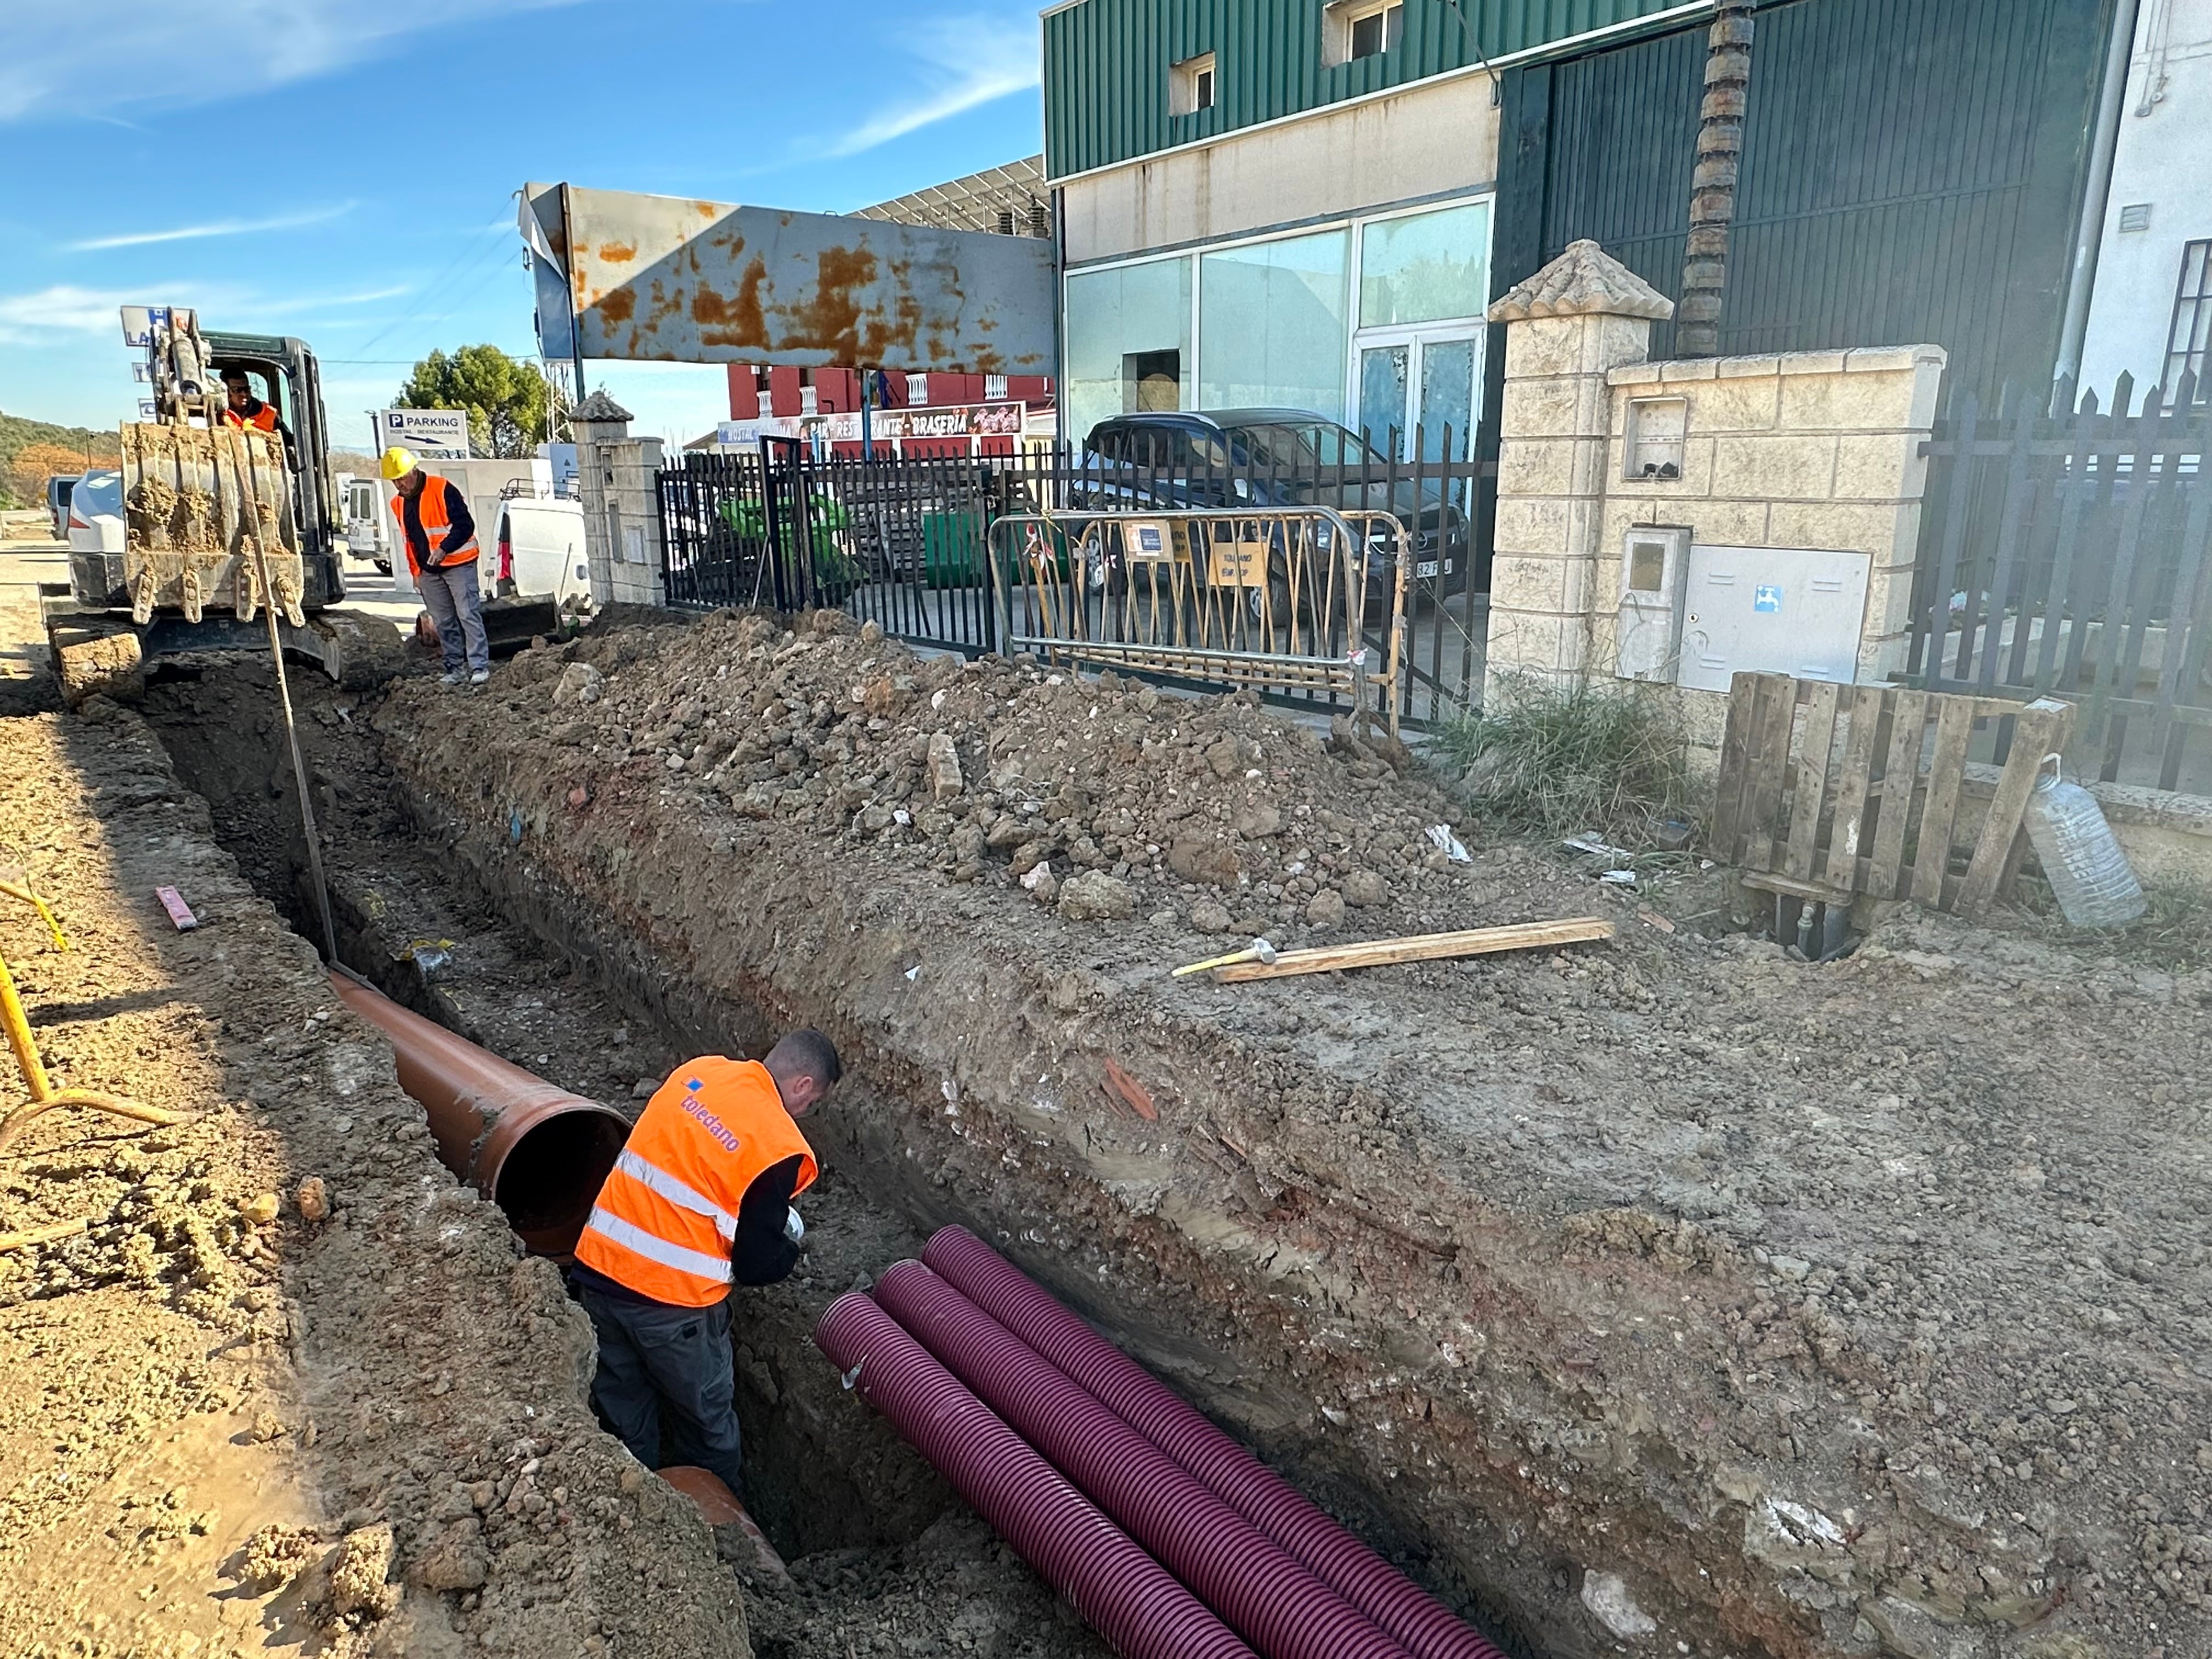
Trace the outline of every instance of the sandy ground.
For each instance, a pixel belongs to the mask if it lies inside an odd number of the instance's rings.
[[[196,1115],[186,1126],[149,1132],[70,1109],[46,1114],[0,1155],[0,1229],[90,1218],[84,1234],[0,1259],[0,1651],[33,1655],[236,1654],[280,1652],[732,1655],[749,1651],[737,1584],[694,1511],[597,1430],[582,1400],[591,1339],[549,1264],[523,1259],[502,1218],[435,1164],[420,1111],[397,1090],[388,1047],[339,1009],[313,957],[217,848],[205,806],[178,784],[161,748],[137,718],[96,703],[87,720],[52,714],[0,719],[0,830],[62,919],[72,949],[55,951],[27,908],[0,909],[0,939],[57,1080]],[[179,886],[204,925],[178,934],[151,897],[157,882]],[[331,1213],[311,1220],[296,1195],[308,1176],[322,1181]]]
[[[744,1008],[816,1020],[853,1045],[868,1079],[844,1115],[844,1164],[878,1202],[981,1226],[1445,1593],[1530,1647],[1565,1656],[1637,1646],[1712,1654],[2195,1658],[2212,1650],[2206,1468],[2212,1464],[2203,1019],[2212,982],[1902,911],[1843,963],[1817,968],[1747,939],[1647,925],[1626,904],[1612,945],[1237,988],[1168,979],[1231,927],[1304,942],[1602,909],[1588,875],[1508,845],[1454,866],[1422,842],[1439,798],[1356,743],[1332,750],[1233,701],[1199,711],[1005,665],[933,665],[848,633],[764,634],[734,617],[689,630],[623,630],[517,659],[477,699],[405,686],[373,715],[415,812],[512,915],[592,951],[617,981],[680,988],[698,1022]],[[1149,1090],[1158,1123],[1115,1106],[1102,1079],[1110,1057]],[[934,799],[929,732],[951,737],[964,777]],[[1086,896],[1042,908],[1017,867]]]

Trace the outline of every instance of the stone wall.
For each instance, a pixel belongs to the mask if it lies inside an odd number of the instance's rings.
[[[601,391],[580,404],[571,416],[578,447],[579,488],[583,504],[588,569],[593,605],[630,604],[658,606],[665,603],[663,546],[655,478],[663,458],[661,440],[629,436],[629,414]]]

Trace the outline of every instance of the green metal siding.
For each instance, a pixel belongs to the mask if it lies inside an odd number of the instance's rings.
[[[1054,178],[1121,161],[1665,12],[1683,0],[1461,0],[1477,39],[1472,41],[1445,0],[1405,0],[1403,40],[1389,52],[1330,68],[1322,63],[1324,0],[1081,0],[1042,19],[1047,168]],[[1215,106],[1186,117],[1168,113],[1170,65],[1211,51],[1217,58]]]
[[[1719,343],[1726,354],[1934,342],[1950,352],[1952,382],[1993,396],[2003,382],[2048,382],[2083,185],[2086,143],[2112,10],[2107,0],[1776,0],[1758,12],[1741,173]],[[1692,28],[1564,63],[1508,72],[1504,93],[1499,226],[1492,283],[1501,293],[1579,237],[1591,237],[1667,294],[1679,292],[1705,52],[1704,29]],[[1671,326],[1654,329],[1655,355],[1672,350]]]

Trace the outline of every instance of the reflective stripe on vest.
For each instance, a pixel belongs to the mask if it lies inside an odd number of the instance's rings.
[[[426,474],[423,486],[416,499],[416,507],[426,544],[433,550],[438,548],[453,525],[449,492],[456,489],[450,482],[435,474]],[[407,503],[404,496],[394,492],[392,507],[411,573],[419,576],[421,568],[415,554],[412,538],[406,533]],[[445,555],[439,568],[447,568],[471,562],[478,556],[477,543],[473,536],[462,548]]]
[[[681,1067],[649,1101],[602,1188],[576,1249],[576,1261],[653,1301],[675,1306],[708,1306],[723,1300],[732,1279],[730,1252],[745,1192],[762,1172],[791,1158],[800,1159],[796,1193],[812,1184],[817,1172],[811,1150],[783,1106],[772,1078],[761,1065],[708,1055]]]

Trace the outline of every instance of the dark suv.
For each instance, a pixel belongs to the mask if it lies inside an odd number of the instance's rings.
[[[1148,411],[1109,417],[1093,427],[1084,443],[1094,463],[1098,506],[1212,507],[1327,506],[1343,510],[1390,511],[1405,527],[1412,563],[1407,573],[1409,605],[1461,592],[1466,589],[1470,555],[1468,515],[1442,478],[1423,477],[1418,487],[1402,466],[1396,468],[1359,435],[1309,410],[1264,408],[1209,411]],[[1365,568],[1371,599],[1389,586],[1387,550],[1378,541],[1370,545]]]

